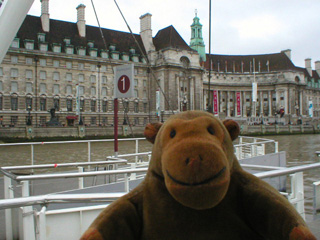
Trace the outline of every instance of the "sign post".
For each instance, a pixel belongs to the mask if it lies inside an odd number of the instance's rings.
[[[134,97],[134,88],[133,84],[134,76],[134,65],[132,64],[126,64],[128,65],[123,65],[114,67],[114,100],[114,154],[116,158],[118,155],[118,99],[121,98],[130,98]]]

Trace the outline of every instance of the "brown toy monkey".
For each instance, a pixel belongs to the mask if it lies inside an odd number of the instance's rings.
[[[211,114],[199,111],[188,111],[173,116],[163,124],[147,124],[145,131],[145,136],[150,142],[154,143],[151,160],[146,178],[139,186],[107,207],[97,218],[83,235],[81,240],[104,239],[112,240],[119,239],[126,240],[130,239],[189,240],[204,240],[269,239],[312,240],[316,239],[307,227],[304,221],[287,200],[268,184],[252,175],[242,170],[235,156],[232,142],[239,136],[239,125],[232,120],[226,120],[222,122]]]

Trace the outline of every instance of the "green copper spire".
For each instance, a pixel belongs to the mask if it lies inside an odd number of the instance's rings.
[[[206,61],[205,45],[203,40],[202,33],[202,24],[200,24],[200,20],[197,16],[197,10],[195,10],[195,16],[193,20],[193,24],[191,26],[191,38],[190,47],[198,52],[200,56],[200,61]]]

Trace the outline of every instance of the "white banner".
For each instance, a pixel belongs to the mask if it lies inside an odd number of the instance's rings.
[[[309,117],[313,117],[313,105],[312,101],[309,101]]]
[[[254,82],[252,84],[252,101],[255,102],[257,101],[257,84],[258,83]]]

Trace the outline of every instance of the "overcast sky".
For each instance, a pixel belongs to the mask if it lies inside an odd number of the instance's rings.
[[[304,61],[307,57],[312,59],[312,65],[314,69],[314,62],[320,59],[320,0],[212,0],[212,30],[211,53],[217,54],[240,55],[278,53],[282,50],[292,49],[292,62],[297,66],[304,67]],[[203,26],[203,35],[206,46],[206,51],[209,52],[209,0],[163,0],[159,1],[151,0],[116,0],[134,33],[140,33],[140,16],[146,13],[152,13],[152,23],[153,37],[161,29],[173,25],[187,43],[190,43],[191,32],[190,28],[197,8],[198,16]],[[92,6],[91,0],[50,0],[49,11],[51,19],[55,19],[76,22],[77,17],[76,8],[80,3],[86,5],[86,23],[97,27],[97,23]],[[93,0],[97,12],[101,27],[111,29],[129,32],[113,0]],[[28,13],[40,17],[41,9],[40,0],[36,0]]]

